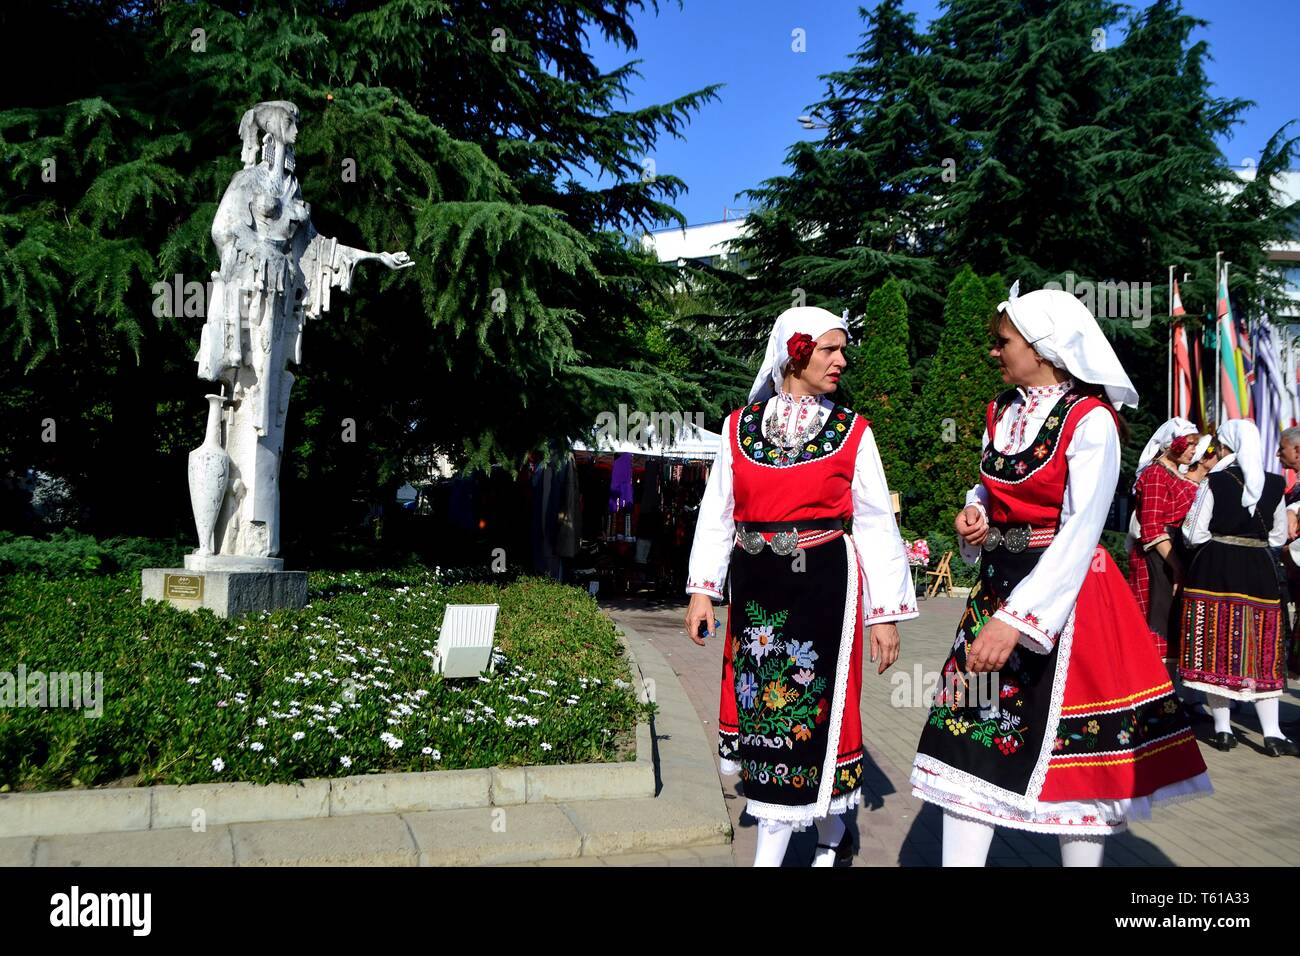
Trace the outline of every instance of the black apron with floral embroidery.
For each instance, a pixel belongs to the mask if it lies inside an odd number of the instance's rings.
[[[943,667],[940,692],[921,736],[918,752],[1014,793],[1025,795],[1043,745],[1057,661],[1057,648],[1045,656],[1017,646],[999,673],[971,674],[966,672],[966,655],[981,629],[1020,581],[1030,573],[1045,549],[1028,549],[1018,555],[999,548],[982,556],[978,581],[972,590],[951,651]]]
[[[793,555],[780,556],[767,547],[755,556],[736,546],[731,558],[730,632],[732,636],[738,735],[723,734],[723,755],[739,761],[744,795],[751,801],[794,806],[815,804],[827,766],[828,747],[838,751],[839,741],[829,742],[837,669],[841,651],[848,568],[845,541],[838,539],[802,550],[802,567]],[[831,770],[836,776],[830,796],[837,797],[856,789],[861,779],[861,747],[853,758],[833,753]]]

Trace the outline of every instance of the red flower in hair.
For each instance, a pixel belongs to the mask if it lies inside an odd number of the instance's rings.
[[[812,354],[814,347],[814,341],[808,333],[795,333],[787,342],[788,355],[798,361],[806,361]]]

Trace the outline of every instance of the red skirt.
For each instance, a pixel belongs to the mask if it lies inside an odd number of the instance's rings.
[[[1144,797],[1207,772],[1189,721],[1178,720],[1178,728],[1133,746],[1141,725],[1156,726],[1163,715],[1178,715],[1182,709],[1163,663],[1149,642],[1150,630],[1120,573],[1105,551],[1101,549],[1084,581],[1076,607],[1073,639],[1057,735],[1040,799],[1046,801]]]
[[[911,780],[915,795],[955,813],[1002,825],[1044,832],[1112,832],[1126,828],[1129,817],[1146,817],[1152,804],[1211,793],[1208,776],[1186,713],[1149,638],[1149,630],[1125,579],[1104,549],[1098,548],[1082,585],[1071,620],[1048,655],[1017,647],[997,676],[997,687],[979,707],[963,700],[937,702],[923,731]],[[965,650],[1038,556],[985,554],[979,584],[974,588],[944,672],[966,672]]]

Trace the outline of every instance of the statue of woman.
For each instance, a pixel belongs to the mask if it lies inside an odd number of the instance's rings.
[[[294,103],[269,100],[247,111],[240,124],[245,168],[234,175],[223,196],[211,230],[220,255],[220,270],[213,272],[208,314],[196,359],[200,378],[223,383],[226,397],[221,442],[230,460],[225,481],[209,481],[196,493],[193,474],[190,482],[201,546],[185,561],[193,569],[278,569],[280,544],[278,484],[287,407],[294,376],[287,370],[287,362],[300,363],[303,325],[329,309],[331,287],[349,291],[354,266],[368,259],[380,260],[391,269],[404,269],[414,264],[406,253],[373,253],[343,245],[316,232],[294,171],[294,151],[299,115]],[[199,500],[219,497],[214,526],[205,529]]]

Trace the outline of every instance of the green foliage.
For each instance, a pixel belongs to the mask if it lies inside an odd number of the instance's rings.
[[[180,567],[185,549],[180,543],[137,538],[111,538],[99,543],[95,538],[65,528],[56,532],[47,540],[0,531],[0,574],[34,574],[56,579],[91,574],[111,574],[121,571],[138,571],[147,567]]]
[[[0,31],[37,61],[78,64],[36,83],[10,84],[0,98],[0,349],[16,366],[0,393],[5,439],[17,461],[73,481],[92,513],[92,527],[117,530],[140,514],[119,504],[136,496],[153,502],[151,534],[185,525],[184,454],[201,440],[204,385],[193,377],[199,319],[154,315],[157,282],[206,280],[217,261],[208,233],[217,204],[241,161],[237,125],[244,111],[261,100],[291,99],[302,113],[295,168],[319,231],[353,246],[409,252],[416,266],[397,274],[363,265],[348,294],[335,295],[331,311],[307,330],[289,417],[284,494],[325,533],[347,510],[340,502],[384,500],[417,457],[441,452],[467,468],[521,461],[530,449],[583,434],[600,408],[635,407],[723,414],[708,383],[726,357],[683,334],[666,351],[644,306],[675,278],[624,237],[656,223],[682,220],[670,204],[685,186],[672,174],[643,177],[642,161],[662,135],[676,136],[717,89],[709,86],[660,104],[624,109],[637,75],[634,61],[603,73],[592,60],[587,37],[593,30],[631,50],[637,42],[629,24],[644,0],[524,0],[504,6],[457,0],[342,0],[328,4],[233,4],[198,0],[182,4],[21,3],[0,8]],[[42,442],[37,423],[47,415],[60,425],[59,442]],[[188,409],[160,421],[157,405],[189,396]],[[573,169],[601,174],[600,189],[577,183]],[[357,442],[340,440],[344,418],[356,421]],[[290,536],[307,525],[295,514],[285,516]],[[475,396],[448,413],[446,395]],[[123,457],[139,462],[128,477],[118,474]],[[177,415],[193,437],[180,443]],[[341,174],[350,159],[356,181]]]
[[[871,422],[872,432],[880,453],[889,488],[907,498],[913,487],[911,442],[913,403],[911,371],[907,352],[908,332],[907,309],[899,280],[890,279],[872,294],[868,302],[860,343],[850,347],[847,366],[841,384],[850,405]]]
[[[1005,386],[988,353],[990,320],[1006,292],[1001,276],[979,277],[967,266],[959,272],[949,288],[944,313],[944,324],[937,355],[931,365],[916,409],[915,434],[916,497],[908,522],[920,527],[951,528],[957,511],[964,505],[966,491],[977,482],[987,405]]]
[[[1127,547],[1125,532],[1111,531],[1103,531],[1100,542],[1115,563],[1120,573],[1127,579],[1129,568],[1129,555]]]
[[[0,582],[0,656],[8,670],[102,672],[102,716],[89,719],[76,709],[32,706],[0,708],[0,786],[24,790],[100,785],[124,779],[139,786],[240,780],[265,783],[369,773],[619,760],[627,758],[631,730],[647,709],[633,697],[614,626],[585,591],[541,579],[449,585],[425,567],[399,570],[312,574],[307,608],[226,620],[157,603],[140,604],[138,575],[126,574],[57,581],[34,575],[10,575]],[[432,675],[430,659],[446,603],[500,603],[495,646],[504,656],[487,680],[445,680]]]
[[[1249,315],[1286,313],[1280,274],[1267,266],[1266,248],[1291,239],[1297,208],[1280,203],[1270,182],[1294,160],[1298,140],[1284,126],[1266,143],[1251,181],[1239,180],[1219,148],[1253,103],[1214,95],[1204,69],[1210,46],[1191,35],[1209,25],[1185,13],[1176,0],[1157,0],[1135,10],[1110,0],[952,0],[924,30],[897,0],[886,0],[863,12],[865,31],[850,66],[825,76],[826,94],[813,108],[829,125],[820,139],[791,146],[785,172],[746,194],[756,210],[740,252],[754,267],[754,279],[733,291],[730,329],[737,338],[756,337],[801,288],[811,302],[839,312],[890,278],[898,279],[909,308],[911,355],[919,380],[930,383],[925,361],[939,346],[947,313],[939,294],[961,266],[1020,280],[1025,293],[1053,281],[1152,283],[1151,323],[1126,317],[1101,319],[1146,403],[1135,421],[1164,418],[1165,279],[1170,263],[1193,276],[1181,289],[1189,313],[1203,313],[1214,304],[1214,256],[1218,249],[1233,263],[1232,292]],[[917,436],[923,451],[935,439],[927,424]]]

